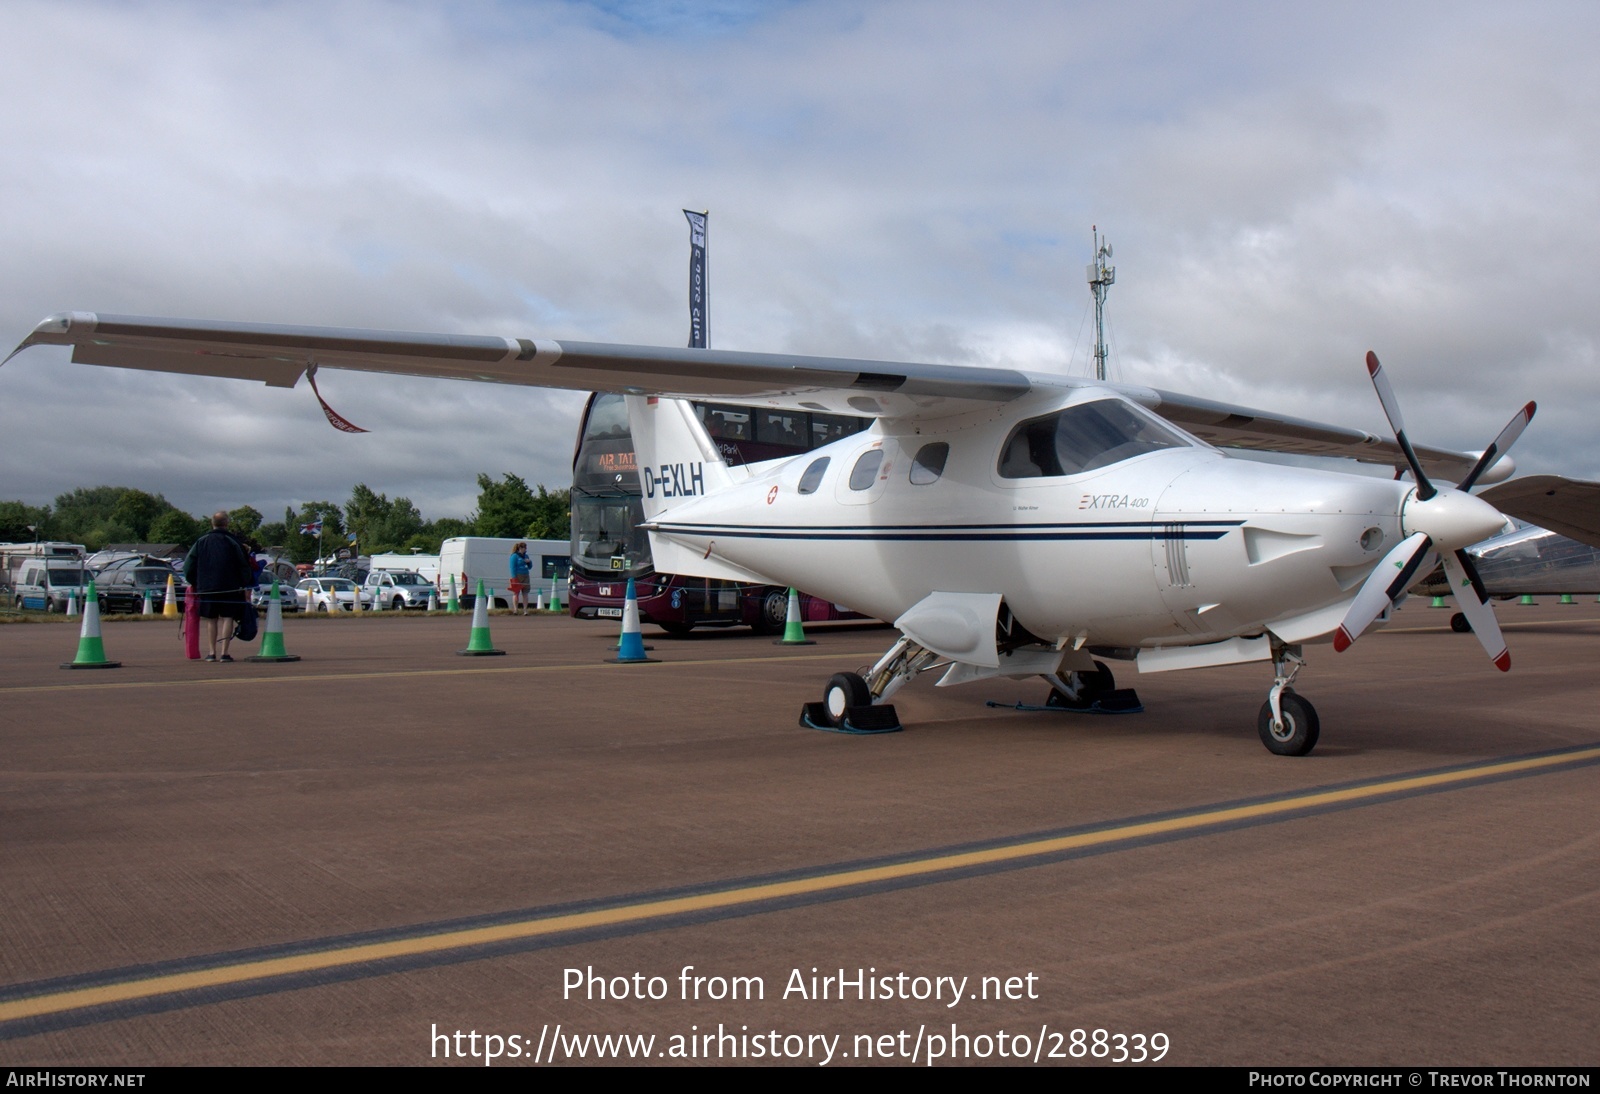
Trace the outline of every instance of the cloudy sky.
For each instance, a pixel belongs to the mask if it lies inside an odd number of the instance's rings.
[[[1109,302],[1114,377],[1369,429],[1385,428],[1361,361],[1374,348],[1394,379],[1416,439],[1476,450],[1530,397],[1542,408],[1516,453],[1522,469],[1600,479],[1600,375],[1594,356],[1600,325],[1600,8],[1591,4],[965,3],[550,0],[514,4],[7,2],[0,84],[0,340],[14,345],[48,312],[72,310],[675,345],[686,341],[687,207],[711,210],[711,344],[729,348],[1088,372],[1090,225],[1110,235],[1118,278]],[[346,500],[353,482],[415,501],[427,517],[468,515],[479,471],[566,485],[579,395],[323,372],[323,394],[370,434],[347,436],[327,426],[310,392],[72,365],[63,350],[39,348],[0,368],[0,498],[41,504],[78,485],[136,485],[195,513],[252,503],[272,518],[308,499]]]

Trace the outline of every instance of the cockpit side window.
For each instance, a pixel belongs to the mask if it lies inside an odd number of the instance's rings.
[[[1000,452],[999,471],[1002,478],[1056,477],[1090,471],[1159,449],[1190,446],[1188,440],[1120,400],[1108,399],[1075,405],[1053,414],[1023,422],[1014,429]]]

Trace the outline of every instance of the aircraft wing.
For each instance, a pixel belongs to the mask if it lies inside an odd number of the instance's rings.
[[[1086,379],[989,368],[681,348],[649,347],[509,337],[409,333],[356,329],[182,320],[72,312],[49,316],[11,355],[35,345],[70,345],[73,362],[254,381],[291,388],[313,367],[520,385],[737,401],[892,418],[938,418],[1015,400],[1037,387],[1072,387],[1095,383]],[[1347,458],[1394,467],[1404,466],[1404,456],[1393,440],[1359,430],[1294,418],[1155,389],[1107,384],[1195,435],[1217,446]],[[1472,454],[1418,446],[1425,469],[1447,481],[1459,481],[1476,461]],[[1486,480],[1508,476],[1512,463],[1505,459]]]
[[[43,321],[12,355],[34,345],[70,345],[73,362],[148,370],[261,381],[270,386],[293,387],[310,366],[518,385],[741,401],[775,401],[782,405],[866,415],[939,417],[1014,399],[1031,390],[1029,379],[1011,370],[680,348],[648,347],[519,338],[408,333],[355,329],[180,320],[74,312],[55,315]]]
[[[1490,487],[1480,492],[1481,497],[1508,515],[1590,545],[1600,547],[1600,483],[1568,479],[1560,476],[1540,475],[1517,479]]]
[[[1306,455],[1348,458],[1362,462],[1401,468],[1406,466],[1405,456],[1392,437],[1377,436],[1364,431],[1275,414],[1156,389],[1145,389],[1147,396],[1128,391],[1152,411],[1215,446]],[[1428,475],[1453,484],[1464,478],[1476,462],[1477,455],[1419,445],[1413,446]],[[1514,463],[1503,457],[1482,481],[1496,481],[1513,473]]]

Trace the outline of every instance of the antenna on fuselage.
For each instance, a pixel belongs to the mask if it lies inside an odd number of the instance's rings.
[[[1087,268],[1087,280],[1095,301],[1095,341],[1094,354],[1096,380],[1106,381],[1106,364],[1108,352],[1105,341],[1103,312],[1107,293],[1115,278],[1115,269],[1107,264],[1113,255],[1112,246],[1098,235],[1097,226],[1091,226],[1094,234],[1095,259]]]

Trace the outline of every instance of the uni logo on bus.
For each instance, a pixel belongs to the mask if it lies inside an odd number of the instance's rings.
[[[646,497],[655,498],[658,487],[663,498],[699,496],[704,494],[703,462],[696,461],[691,463],[663,464],[658,470],[647,467],[642,470]]]

